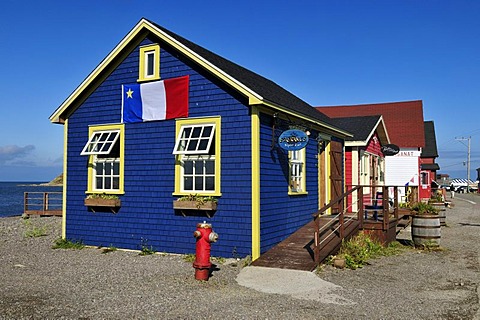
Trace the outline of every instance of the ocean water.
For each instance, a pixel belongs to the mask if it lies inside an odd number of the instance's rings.
[[[41,186],[39,182],[0,182],[0,217],[15,216],[19,216],[23,214],[24,208],[24,192],[62,192],[62,186]]]

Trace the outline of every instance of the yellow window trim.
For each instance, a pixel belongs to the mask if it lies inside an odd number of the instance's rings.
[[[221,196],[221,156],[221,117],[204,117],[200,118],[176,119],[176,130],[175,137],[177,137],[183,125],[198,125],[211,123],[215,123],[215,191],[206,193],[207,192],[194,192],[197,194],[203,196]],[[176,196],[180,196],[192,194],[192,191],[189,192],[181,191],[181,168],[180,159],[183,155],[176,155],[175,160],[175,189],[172,195]]]
[[[139,60],[139,73],[138,82],[154,80],[160,80],[160,48],[159,44],[152,44],[140,47]],[[154,54],[154,73],[151,77],[146,75],[146,54],[151,52],[155,53]]]
[[[124,194],[124,142],[125,138],[124,131],[124,124],[110,124],[106,125],[95,125],[89,127],[89,138],[95,131],[116,130],[120,131],[119,143],[120,141],[120,173],[119,190],[113,190],[106,192],[109,194]],[[93,162],[95,155],[90,155],[88,161],[88,180],[87,189],[86,193],[90,194],[95,193],[106,193],[105,191],[101,191],[93,190]]]

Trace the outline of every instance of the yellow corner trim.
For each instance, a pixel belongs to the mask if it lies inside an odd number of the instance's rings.
[[[64,137],[63,160],[63,181],[62,208],[62,226],[61,235],[62,239],[66,239],[66,226],[67,204],[67,158],[68,136],[68,119],[67,119],[64,124]]]
[[[261,230],[260,221],[260,122],[258,107],[252,106],[251,113],[251,140],[252,176],[251,180],[252,186],[252,196],[251,194],[252,202],[252,241],[252,260],[257,260],[260,256],[260,228]]]

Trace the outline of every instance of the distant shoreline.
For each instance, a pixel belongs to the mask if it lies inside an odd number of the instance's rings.
[[[63,185],[64,184],[48,183],[31,183],[29,184],[21,183],[16,186],[22,186],[39,187],[62,187]]]

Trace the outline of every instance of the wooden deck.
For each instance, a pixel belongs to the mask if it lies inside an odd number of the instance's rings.
[[[311,221],[284,240],[263,254],[251,264],[254,266],[258,266],[287,269],[310,271],[314,270],[317,265],[314,259],[313,247],[315,227],[315,222]],[[320,235],[319,241],[324,241],[320,253],[320,261],[322,261],[328,256],[336,252],[340,247],[341,243],[341,239],[338,231],[332,231],[338,226],[338,222],[334,223]],[[356,219],[345,223],[344,235],[346,239],[357,233],[359,229],[359,223]],[[325,226],[332,219],[328,216],[320,217],[320,226]]]

